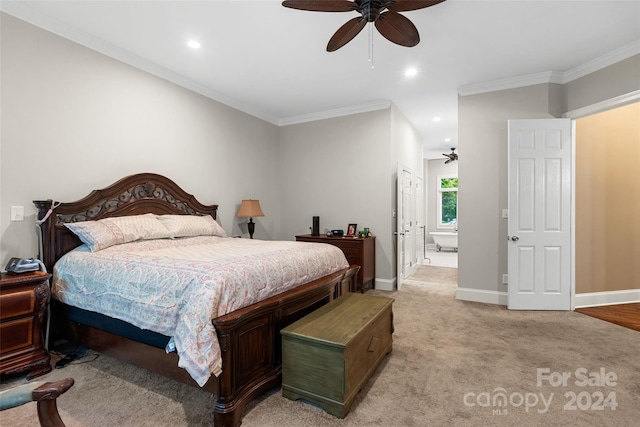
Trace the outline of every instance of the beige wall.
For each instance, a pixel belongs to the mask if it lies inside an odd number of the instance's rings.
[[[640,287],[640,102],[576,120],[576,141],[575,194],[576,212],[575,219],[576,293],[636,289]]]

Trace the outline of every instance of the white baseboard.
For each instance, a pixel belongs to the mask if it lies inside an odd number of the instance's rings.
[[[574,297],[574,308],[578,308],[616,304],[635,303],[640,302],[640,289],[588,293],[576,294]],[[465,288],[458,288],[456,292],[456,299],[466,301],[504,305],[508,304],[508,292],[493,291]]]
[[[461,288],[459,287],[456,292],[456,299],[466,301],[494,304],[503,305],[507,306],[507,292],[494,291],[466,288]]]
[[[396,290],[396,279],[394,278],[393,280],[381,279],[376,278],[374,282],[374,286],[376,290],[388,291],[392,291]]]
[[[640,302],[640,289],[631,289],[629,290],[612,291],[602,292],[584,293],[576,294],[574,297],[574,308],[578,308],[598,306],[617,304],[634,303]]]

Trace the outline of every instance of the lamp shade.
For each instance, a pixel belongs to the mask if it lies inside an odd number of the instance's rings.
[[[261,208],[258,200],[254,200],[248,199],[250,200],[242,200],[240,208],[237,214],[238,217],[254,217],[265,216]]]

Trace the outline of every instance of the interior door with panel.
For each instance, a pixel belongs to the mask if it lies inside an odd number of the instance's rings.
[[[422,264],[425,258],[425,243],[426,221],[424,217],[425,208],[424,203],[424,190],[422,177],[415,176],[415,218],[416,228],[415,251],[415,259],[416,267]]]
[[[571,255],[571,183],[572,175],[571,146],[571,119],[544,119],[540,120],[509,120],[509,163],[508,206],[509,210],[508,233],[508,309],[547,310],[571,310],[571,276],[572,272]]]
[[[397,289],[400,290],[403,284],[403,280],[412,274],[413,260],[412,256],[413,247],[411,211],[412,187],[412,173],[409,168],[399,163],[397,177],[397,201],[396,205],[397,223],[396,239],[397,255],[397,270],[396,275]]]

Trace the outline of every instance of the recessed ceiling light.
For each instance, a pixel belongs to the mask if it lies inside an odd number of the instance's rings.
[[[442,119],[439,117],[434,117],[433,120],[434,122],[438,122]]]
[[[443,141],[448,142],[452,141],[451,140],[451,138],[447,138]]]
[[[413,77],[417,75],[417,69],[415,68],[408,68],[405,72],[405,77],[409,78]]]
[[[194,40],[189,40],[187,44],[188,46],[194,49],[197,49],[201,47],[201,45],[198,41]]]

